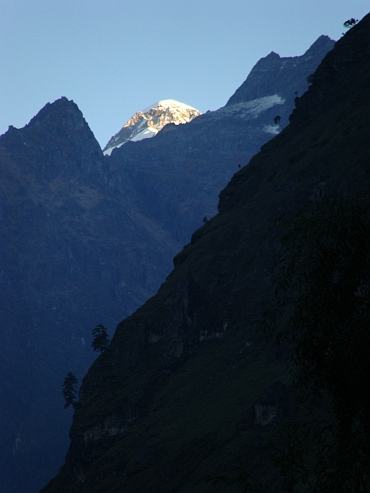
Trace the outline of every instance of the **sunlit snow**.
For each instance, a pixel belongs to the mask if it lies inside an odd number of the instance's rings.
[[[153,104],[145,109],[141,110],[142,113],[145,113],[154,108],[161,106],[166,108],[167,107],[173,106],[179,108],[188,109],[192,109],[196,111],[198,111],[197,109],[193,107],[178,101],[171,99],[165,99],[167,100],[162,100]]]
[[[120,132],[109,141],[110,147],[104,151],[104,155],[110,155],[114,148],[119,148],[126,142],[131,141],[135,142],[155,136],[166,124],[171,123],[179,124],[190,121],[201,113],[197,110],[190,106],[172,99],[166,99],[158,102],[134,114],[132,118],[124,125],[123,129],[130,132],[129,137],[125,137],[124,142],[119,142],[122,138]],[[207,112],[207,118],[222,118],[226,117],[239,118],[246,120],[257,118],[261,113],[274,106],[283,104],[285,100],[276,94],[249,101],[235,104],[223,107],[215,111]],[[261,129],[265,132],[275,135],[279,133],[281,129],[279,125],[264,125]]]
[[[104,155],[110,155],[114,148],[120,147],[125,143],[129,141],[135,142],[155,136],[164,126],[170,123],[180,124],[189,122],[201,114],[196,108],[171,99],[166,99],[158,102],[143,110],[137,112],[127,121],[123,127],[108,143],[109,147],[104,151]]]

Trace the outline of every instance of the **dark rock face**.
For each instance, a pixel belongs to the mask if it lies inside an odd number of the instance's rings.
[[[268,426],[273,427],[283,419],[287,412],[289,405],[288,389],[282,382],[276,381],[267,388],[253,404],[243,415],[237,424],[237,428],[241,433],[245,433],[255,426],[263,427]]]
[[[320,190],[330,193],[356,194],[367,189],[367,176],[370,97],[370,14],[339,42],[319,67],[309,91],[299,100],[291,124],[257,154],[245,168],[236,173],[220,196],[219,213],[195,232],[190,243],[175,257],[175,268],[158,293],[118,326],[109,351],[96,360],[85,377],[80,392],[80,406],[75,414],[71,431],[71,445],[64,465],[58,476],[43,489],[44,493],[72,492],[91,493],[103,491],[157,493],[196,491],[211,492],[214,486],[205,482],[204,477],[232,471],[235,459],[242,454],[250,464],[265,452],[255,429],[262,438],[275,419],[284,418],[285,387],[289,381],[283,359],[271,358],[271,351],[255,339],[255,321],[259,314],[259,304],[274,288],[269,268],[279,242],[279,232],[276,228],[277,218],[305,204]],[[253,407],[253,425],[242,437],[236,426],[244,411]],[[327,97],[336,103],[324,107],[319,103]],[[347,57],[352,49],[359,50],[361,57]]]
[[[7,493],[28,493],[35,491],[53,475],[62,462],[68,444],[67,431],[70,414],[63,409],[61,386],[67,372],[72,370],[80,379],[94,358],[91,346],[91,330],[100,322],[111,332],[117,322],[130,314],[156,291],[172,268],[172,258],[189,239],[204,217],[211,218],[217,211],[217,195],[240,166],[244,166],[266,141],[281,130],[272,123],[278,109],[290,114],[293,106],[280,97],[270,99],[270,90],[256,102],[239,102],[201,116],[188,125],[168,125],[154,138],[136,143],[128,143],[105,157],[77,106],[65,98],[45,106],[24,129],[11,128],[0,139],[0,282],[3,302],[0,307],[4,328],[1,335],[4,357],[0,362],[1,383],[0,392],[2,427],[0,431],[0,477],[8,479],[1,485]],[[195,318],[206,315],[198,305],[207,289],[190,272],[187,280],[163,312],[174,310],[164,327],[158,332],[155,319],[138,331],[156,347],[166,341],[164,352],[156,355],[157,360],[173,361],[190,354],[192,345],[199,342],[196,328],[191,338],[183,339],[185,328],[174,328],[178,322],[191,327]],[[135,391],[135,402],[106,416],[83,435],[94,442],[106,435],[113,436],[130,426],[140,414],[144,389],[138,387]],[[208,318],[201,331],[202,341],[221,338],[229,324],[229,310],[224,306],[221,319],[218,311]],[[120,363],[132,369],[140,359],[145,358],[146,346],[133,339]],[[227,271],[218,274],[212,282],[216,288]],[[81,395],[90,395],[91,384],[86,384]],[[176,265],[184,258],[182,254],[176,258]]]
[[[287,107],[291,107],[296,97],[301,97],[306,91],[308,86],[307,77],[315,72],[318,59],[322,60],[329,51],[333,49],[334,43],[328,36],[320,36],[306,52],[304,55],[297,57],[281,57],[272,51],[267,57],[263,58],[255,65],[245,81],[228,101],[226,106],[228,106],[269,95],[278,94],[288,102]],[[290,112],[283,107],[279,115],[282,119],[283,126],[286,126]]]
[[[2,297],[0,312],[3,321],[2,342],[4,357],[1,361],[1,397],[2,407],[1,450],[2,478],[8,478],[7,491],[34,491],[56,472],[65,454],[68,444],[66,436],[70,414],[63,409],[61,385],[68,370],[81,377],[95,357],[91,348],[91,329],[101,322],[112,331],[118,320],[130,313],[156,290],[170,268],[173,252],[181,246],[156,224],[131,205],[127,198],[112,191],[105,182],[105,161],[99,146],[75,104],[64,98],[47,106],[22,130],[11,129],[0,138],[1,167],[0,201],[1,205],[1,274],[0,278]]]

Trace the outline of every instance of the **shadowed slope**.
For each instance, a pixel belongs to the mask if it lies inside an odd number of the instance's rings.
[[[232,471],[236,457],[241,456],[265,477],[271,475],[264,461],[269,452],[264,442],[272,423],[286,412],[281,383],[272,385],[277,379],[288,383],[283,359],[255,338],[255,321],[259,314],[259,303],[269,295],[273,284],[270,269],[273,255],[279,242],[279,233],[274,226],[279,217],[324,194],[339,193],[354,194],[367,187],[366,177],[370,159],[368,142],[370,105],[370,14],[344,37],[326,57],[315,74],[311,88],[298,102],[289,126],[254,157],[248,166],[236,174],[220,196],[219,214],[194,233],[192,240],[174,259],[175,269],[154,297],[119,325],[110,347],[91,367],[80,390],[80,405],[75,414],[71,431],[71,445],[61,473],[44,489],[42,493],[79,491],[83,493],[106,492],[192,492],[225,491],[204,482],[205,476]],[[273,404],[277,410],[274,416],[267,414]]]

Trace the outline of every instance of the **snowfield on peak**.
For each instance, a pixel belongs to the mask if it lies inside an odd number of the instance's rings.
[[[197,109],[191,106],[181,102],[171,99],[165,99],[167,100],[162,100],[152,104],[152,105],[142,110],[143,114],[154,108],[159,107],[166,107],[164,108],[170,107],[174,107],[187,109],[191,109],[197,111],[199,111]]]
[[[137,112],[129,119],[118,133],[111,138],[103,150],[104,155],[110,155],[113,149],[121,147],[125,143],[129,141],[136,142],[145,139],[153,137],[166,125],[171,123],[178,124],[188,123],[201,114],[196,108],[171,99],[166,99],[153,104],[143,110]]]

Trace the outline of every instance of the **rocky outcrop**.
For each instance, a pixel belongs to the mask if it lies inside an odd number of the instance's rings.
[[[250,73],[245,81],[228,101],[226,106],[230,106],[235,104],[254,100],[266,96],[278,95],[288,102],[287,107],[289,108],[293,103],[296,97],[300,97],[307,91],[308,85],[307,77],[314,73],[317,67],[317,59],[322,60],[329,51],[331,51],[334,45],[334,41],[327,36],[321,35],[313,44],[302,56],[290,57],[280,57],[277,53],[273,52],[258,61]],[[286,127],[290,113],[284,106],[279,114],[282,126]]]
[[[288,389],[281,381],[276,381],[270,385],[244,414],[237,423],[237,430],[243,434],[246,433],[254,427],[263,427],[267,426],[274,427],[286,417],[289,407],[289,396]]]

